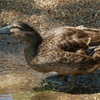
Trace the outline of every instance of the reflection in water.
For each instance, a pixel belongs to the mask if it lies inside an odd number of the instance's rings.
[[[14,100],[12,98],[12,94],[0,94],[0,100]]]

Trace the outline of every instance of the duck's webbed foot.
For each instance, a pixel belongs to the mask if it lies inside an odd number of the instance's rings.
[[[42,87],[46,90],[49,90],[47,89],[51,90],[55,90],[63,92],[67,92],[71,90],[71,88],[72,90],[76,81],[77,77],[76,74],[74,77],[73,75],[72,81],[67,79],[69,78],[67,76],[59,75],[55,75],[57,76],[48,77],[44,79],[42,83]],[[68,82],[69,81],[71,82]]]
[[[69,80],[71,82],[68,82],[68,80],[67,81],[65,80],[66,76],[63,76],[61,80],[62,80],[62,84],[55,87],[56,88],[60,90],[62,92],[67,92],[73,89],[74,87],[74,85],[78,76],[77,75],[73,75],[72,78],[72,80]]]
[[[48,90],[58,90],[56,89],[55,88],[55,87],[61,85],[62,83],[63,82],[59,80],[62,78],[62,75],[56,74],[57,75],[52,75],[48,77],[44,78],[41,84],[43,89]]]

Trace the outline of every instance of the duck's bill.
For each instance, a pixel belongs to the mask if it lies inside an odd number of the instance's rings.
[[[8,36],[11,32],[10,31],[11,26],[9,25],[10,26],[1,27],[0,30],[0,34],[8,34]]]

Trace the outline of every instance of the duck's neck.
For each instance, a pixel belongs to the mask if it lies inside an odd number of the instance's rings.
[[[30,62],[33,60],[31,59],[33,59],[37,56],[38,52],[39,45],[41,44],[43,40],[42,37],[37,39],[33,42],[31,43],[25,43],[24,46],[24,50],[25,58],[28,64],[31,66]]]

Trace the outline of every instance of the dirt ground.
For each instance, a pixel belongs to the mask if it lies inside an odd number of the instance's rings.
[[[0,0],[0,27],[7,25],[15,21],[22,21],[27,23],[36,29],[39,33],[44,34],[49,30],[56,27],[65,25],[76,26],[82,25],[86,27],[99,28],[100,28],[100,0]],[[39,73],[29,68],[26,63],[24,59],[23,48],[23,44],[19,41],[9,36],[6,36],[0,35],[0,92],[8,90],[29,90],[38,85],[41,79],[42,78],[48,75],[49,74],[45,74]],[[50,92],[52,91],[46,92],[39,92],[32,96],[31,100],[96,100],[100,100],[100,71],[98,71],[87,77],[82,76],[79,78],[79,82],[85,83],[85,86],[89,84],[92,89],[88,94],[88,90],[87,88],[75,89],[70,93]],[[25,100],[29,100],[31,99],[23,99]],[[13,99],[16,100],[20,100],[18,99]],[[83,80],[80,79],[83,78]],[[34,82],[34,87],[33,85]],[[81,91],[83,90],[84,92]]]

